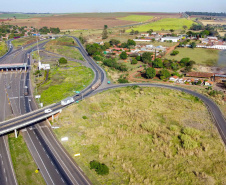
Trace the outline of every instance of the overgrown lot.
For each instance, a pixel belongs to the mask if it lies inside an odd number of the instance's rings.
[[[36,41],[36,37],[25,37],[23,38],[14,39],[12,42],[12,43],[15,48],[18,48],[19,46],[23,46],[31,43]]]
[[[45,105],[57,102],[69,96],[71,96],[75,94],[74,90],[75,91],[79,91],[83,89],[92,82],[94,76],[93,71],[89,68],[82,66],[78,63],[69,61],[68,63],[64,65],[56,66],[51,65],[51,69],[48,78],[49,79],[45,82],[44,83],[46,76],[47,73],[42,72],[42,78],[41,82],[38,86],[38,94],[41,94],[41,102]],[[35,78],[39,78],[41,77],[37,77]]]
[[[5,42],[0,42],[0,56],[2,56],[6,53],[8,49],[7,50],[7,46]]]
[[[62,143],[73,157],[77,153],[82,154],[78,157],[75,157],[75,160],[91,180],[95,184],[124,184],[222,184],[226,182],[225,170],[226,172],[226,156],[225,149],[217,131],[213,124],[206,108],[200,100],[192,96],[182,92],[158,88],[150,88],[129,87],[107,91],[101,93],[70,107],[62,113],[59,119],[55,124],[61,127],[54,131],[59,139],[66,136],[69,137],[69,141]],[[99,161],[109,167],[109,174],[104,176],[97,175],[95,171],[90,169],[89,163],[94,160]]]
[[[31,184],[36,184],[43,185],[46,183],[45,182],[40,173],[35,173],[35,170],[38,168],[33,160],[31,155],[24,141],[22,136],[20,136],[17,138],[15,138],[13,134],[9,138],[9,143],[10,151],[12,159],[13,165],[18,183],[18,184],[22,185]]]

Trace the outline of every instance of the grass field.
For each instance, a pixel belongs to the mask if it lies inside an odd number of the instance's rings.
[[[4,55],[8,50],[6,43],[3,41],[4,42],[0,42],[0,57]]]
[[[38,168],[33,160],[33,159],[24,141],[22,136],[20,136],[17,138],[14,137],[14,135],[10,135],[12,136],[9,136],[9,144],[11,156],[15,172],[18,183],[18,184],[23,185],[34,184],[45,185],[45,182],[40,173],[35,173],[35,170]]]
[[[59,101],[69,96],[71,96],[75,94],[76,93],[72,91],[80,91],[90,84],[93,79],[94,75],[92,70],[89,68],[87,68],[78,63],[69,61],[66,65],[62,65],[59,67],[51,65],[50,75],[49,76],[49,80],[45,83],[39,86],[38,88],[38,92],[41,96],[41,102],[46,106],[47,104],[51,104]],[[43,81],[45,77],[43,73]]]
[[[22,38],[14,39],[12,42],[13,46],[16,48],[20,46],[24,46],[25,45],[36,41],[36,37],[26,37]]]
[[[130,15],[128,16],[119,18],[117,19],[129,21],[140,22],[145,22],[152,19],[154,17],[152,16],[138,15]]]
[[[135,88],[129,87],[104,92],[69,107],[60,115],[59,119],[55,124],[61,127],[54,131],[59,139],[66,136],[69,138],[69,142],[63,142],[64,146],[73,157],[75,153],[80,153],[80,157],[74,157],[75,160],[94,184],[109,184],[206,184],[223,184],[226,180],[225,172],[226,170],[226,153],[223,144],[215,127],[211,120],[207,110],[203,103],[191,96],[182,92],[158,88]],[[98,176],[94,171],[89,169],[89,162],[93,160],[97,160],[107,165],[110,170],[109,174],[104,176]],[[88,119],[83,119],[85,115]]]
[[[138,30],[140,32],[148,31],[149,29],[153,29],[154,31],[158,31],[174,29],[175,30],[182,30],[184,25],[186,25],[189,29],[194,22],[190,20],[188,20],[184,18],[165,18],[158,21],[143,25],[136,27],[132,28],[135,30]],[[132,30],[130,29],[126,31],[129,32]]]
[[[183,58],[189,57],[190,59],[195,61],[197,65],[198,64],[212,66],[216,66],[219,56],[219,50],[210,49],[200,48],[190,49],[192,48],[176,48],[177,51],[179,51],[179,54],[175,56],[171,56],[170,54],[166,55],[166,57],[164,58],[171,59],[180,60]]]

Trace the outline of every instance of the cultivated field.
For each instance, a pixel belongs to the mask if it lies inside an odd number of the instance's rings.
[[[225,174],[226,168],[226,154],[224,146],[214,125],[211,121],[210,117],[206,108],[202,102],[190,95],[177,91],[158,88],[143,88],[129,87],[109,91],[96,95],[77,104],[71,106],[60,115],[59,120],[54,124],[61,127],[55,130],[56,135],[60,139],[67,136],[70,141],[62,142],[65,147],[79,165],[94,184],[202,184],[223,184],[226,180]],[[109,174],[104,176],[97,175],[95,171],[89,169],[89,161],[96,160],[109,166]],[[75,153],[80,153],[80,156],[74,157]]]
[[[153,29],[155,31],[161,31],[173,29],[176,30],[182,30],[184,25],[186,25],[189,29],[194,22],[190,20],[188,20],[184,18],[179,19],[177,18],[164,18],[160,20],[158,20],[158,21],[143,25],[136,27],[133,28],[134,30],[138,30],[140,32],[148,31],[149,29]],[[129,32],[132,30],[130,29],[126,31]]]
[[[9,142],[10,152],[16,176],[18,183],[18,184],[22,185],[31,184],[35,184],[44,185],[45,183],[44,179],[42,177],[41,173],[35,173],[35,170],[39,169],[33,160],[33,159],[24,141],[22,136],[20,136],[17,138],[14,137],[14,135],[10,135],[9,138]]]
[[[218,20],[198,20],[203,23],[204,26],[208,25],[206,24],[217,25],[215,24],[220,25],[226,25],[226,18],[224,19],[220,20],[222,21]]]
[[[219,50],[210,49],[200,48],[190,49],[192,48],[176,48],[175,50],[179,51],[179,54],[175,56],[171,56],[169,52],[169,54],[165,56],[165,58],[170,59],[180,60],[183,58],[187,58],[187,57],[196,62],[196,64],[206,65],[211,66],[216,66],[219,56]]]
[[[117,19],[129,21],[140,22],[145,22],[152,19],[153,17],[153,16],[139,15],[130,15],[126,17],[119,18]]]
[[[15,17],[17,19],[26,19],[38,17],[41,17],[54,16],[54,14],[26,14],[16,13],[12,14],[14,13],[11,13],[7,14],[0,14],[0,19],[4,19],[13,18]]]
[[[1,43],[0,41],[0,56],[2,56],[6,53],[8,49],[6,44],[3,40]]]

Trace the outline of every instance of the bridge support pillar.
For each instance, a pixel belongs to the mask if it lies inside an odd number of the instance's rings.
[[[18,136],[16,128],[14,131],[15,133],[15,138],[19,137]]]

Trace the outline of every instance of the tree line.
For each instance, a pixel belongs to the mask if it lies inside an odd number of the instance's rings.
[[[185,13],[189,15],[189,16],[193,15],[197,15],[212,16],[226,16],[226,13],[224,12],[219,13],[215,12],[192,12],[186,11]]]

